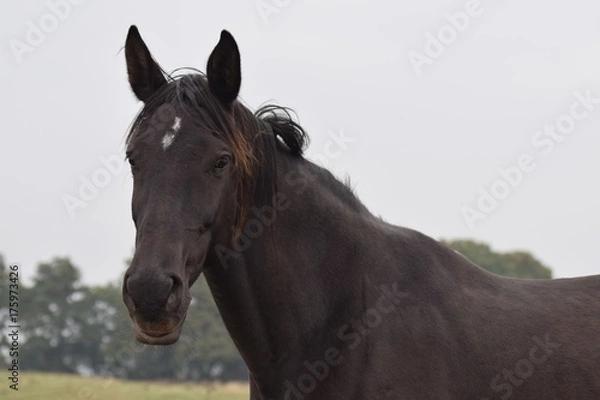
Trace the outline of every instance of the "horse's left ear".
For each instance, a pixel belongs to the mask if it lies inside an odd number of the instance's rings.
[[[219,100],[223,104],[227,106],[231,105],[237,97],[240,89],[241,81],[241,74],[240,55],[238,47],[232,35],[227,31],[223,29],[218,43],[209,58],[207,65],[207,77],[210,90]]]

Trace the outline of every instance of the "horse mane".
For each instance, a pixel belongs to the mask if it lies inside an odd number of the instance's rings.
[[[224,110],[222,105],[210,94],[205,74],[194,68],[185,67],[176,70],[171,74],[166,74],[167,82],[145,105],[135,118],[129,130],[126,143],[130,141],[139,127],[153,115],[161,105],[168,103],[185,110],[197,110],[201,108],[207,108],[211,116],[222,116]],[[269,126],[274,136],[279,138],[287,147],[291,153],[301,157],[309,141],[307,134],[300,124],[294,120],[295,114],[292,109],[272,104],[265,104],[253,113],[254,118],[262,121]],[[217,125],[226,125],[225,121],[218,117]],[[235,106],[246,108],[239,103]]]
[[[293,154],[301,156],[304,150],[307,146],[309,140],[308,136],[302,127],[294,120],[293,111],[287,107],[283,107],[271,104],[267,104],[259,108],[254,114],[255,117],[263,121],[269,125],[275,136],[280,138],[281,140]]]

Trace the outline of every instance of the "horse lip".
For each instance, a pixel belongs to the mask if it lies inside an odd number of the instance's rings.
[[[142,343],[152,345],[169,345],[175,343],[179,338],[181,329],[178,326],[177,328],[168,333],[157,336],[145,333],[140,330],[136,329],[136,333],[135,335],[137,340]]]
[[[136,326],[135,329],[135,336],[138,341],[144,344],[155,345],[169,345],[174,343],[178,341],[183,323],[185,319],[184,317],[180,322],[174,329],[167,333],[161,334],[148,333],[144,332]]]

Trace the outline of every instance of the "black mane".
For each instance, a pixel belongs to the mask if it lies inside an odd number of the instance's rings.
[[[293,154],[302,155],[308,144],[309,138],[307,134],[304,130],[298,123],[294,121],[291,109],[269,104],[259,108],[254,114],[255,117],[263,121],[269,125],[275,136],[280,138],[281,140]]]

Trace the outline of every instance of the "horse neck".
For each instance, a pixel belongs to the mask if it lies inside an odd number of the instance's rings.
[[[428,296],[444,296],[455,291],[452,286],[476,279],[479,273],[460,256],[424,235],[414,231],[389,225],[371,215],[352,193],[328,172],[302,159],[295,159],[288,155],[279,155],[278,160],[277,190],[270,204],[251,209],[239,246],[209,260],[206,277],[222,317],[232,338],[246,362],[256,383],[278,381],[283,376],[293,376],[293,369],[306,360],[321,356],[326,349],[333,345],[329,331],[344,324],[364,312],[364,308],[375,302],[383,290],[421,293],[424,286],[428,288]]]
[[[361,240],[362,226],[371,216],[350,191],[327,172],[298,157],[280,153],[277,163],[277,189],[269,204],[251,208],[238,245],[226,248],[220,247],[208,262],[205,275],[223,319],[231,336],[254,376],[267,373],[268,366],[278,366],[294,357],[302,357],[308,350],[304,349],[332,317],[334,307],[354,289],[338,284],[345,275],[353,275],[348,259]]]

